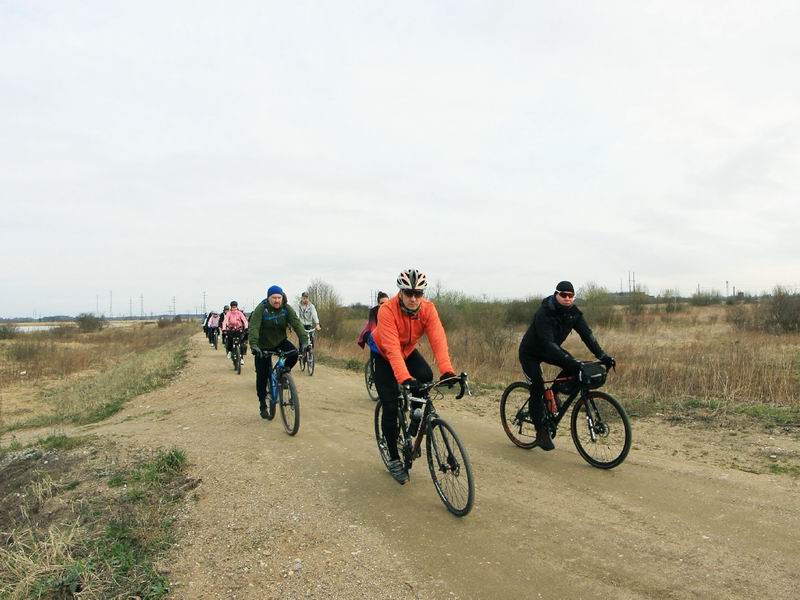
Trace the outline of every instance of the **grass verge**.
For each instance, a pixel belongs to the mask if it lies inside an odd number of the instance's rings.
[[[43,427],[61,424],[87,424],[103,420],[118,412],[130,399],[168,384],[187,362],[188,341],[184,339],[165,344],[137,354],[131,354],[120,362],[103,371],[72,381],[60,383],[41,392],[41,397],[51,408],[52,412],[7,424],[0,429],[0,433],[32,427]]]
[[[160,598],[169,594],[169,581],[161,565],[175,541],[174,523],[181,499],[194,484],[185,476],[186,456],[181,449],[160,450],[141,453],[137,458],[119,467],[120,457],[111,443],[99,448],[93,442],[78,453],[63,449],[81,443],[61,435],[57,444],[42,439],[35,450],[17,453],[17,458],[11,460],[6,456],[3,467],[4,478],[0,488],[0,561],[0,598]],[[111,473],[118,485],[109,485]],[[111,459],[116,463],[114,470],[109,468]]]

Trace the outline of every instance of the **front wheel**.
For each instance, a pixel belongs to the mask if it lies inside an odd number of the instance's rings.
[[[573,440],[580,455],[592,466],[603,469],[611,469],[622,463],[629,452],[632,441],[632,433],[629,419],[624,409],[618,401],[611,396],[602,392],[590,391],[586,403],[579,400],[575,405],[571,417],[571,431]],[[589,408],[587,413],[587,403]]]
[[[307,372],[309,376],[313,376],[315,367],[315,359],[313,350],[308,350],[306,358],[307,368]]]
[[[374,377],[373,361],[371,356],[365,364],[364,370],[365,382],[368,394],[371,399],[376,402],[380,399],[375,386]]]
[[[237,374],[241,374],[242,361],[241,350],[239,344],[234,344],[233,357],[234,367],[237,373]]]
[[[215,333],[213,337],[213,345],[215,350],[219,349],[218,348],[218,337],[219,337],[217,333]]]
[[[500,415],[503,428],[506,434],[513,443],[521,448],[530,449],[536,446],[536,432],[529,412],[530,386],[527,382],[516,382],[509,385],[502,394],[500,405]]]
[[[440,498],[450,512],[457,516],[462,517],[466,515],[471,511],[475,498],[474,479],[470,462],[467,452],[453,428],[445,421],[439,418],[435,418],[430,422],[426,438],[427,461],[433,482]]]
[[[288,374],[284,375],[282,384],[280,388],[280,410],[281,416],[285,430],[290,436],[294,436],[298,432],[300,423],[300,413],[299,398],[293,378]]]

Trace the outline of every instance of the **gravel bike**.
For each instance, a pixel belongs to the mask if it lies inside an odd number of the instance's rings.
[[[586,379],[561,373],[553,380],[545,381],[545,412],[544,423],[553,439],[556,435],[558,426],[574,401],[570,422],[571,437],[581,457],[596,468],[611,469],[622,463],[628,455],[632,441],[630,420],[621,404],[610,395],[596,390],[605,383],[607,371],[599,362],[586,362],[583,369],[588,375]],[[503,393],[500,402],[500,413],[502,426],[510,440],[519,447],[527,449],[535,447],[535,430],[529,409],[531,379],[510,384]],[[562,403],[559,394],[567,397]]]
[[[432,401],[431,392],[436,391],[438,399],[444,396],[437,388],[442,385],[460,385],[456,399],[462,398],[466,393],[471,395],[467,382],[466,372],[459,376],[421,385],[416,396],[412,396],[407,387],[401,387],[402,392],[398,397],[398,451],[406,470],[410,471],[414,460],[421,456],[423,437],[425,441],[428,468],[438,495],[449,511],[460,518],[467,515],[472,508],[475,496],[474,481],[471,464],[466,450],[452,426],[438,415]],[[375,409],[374,424],[376,440],[381,458],[388,469],[390,458],[387,444],[381,428],[382,404],[378,402]],[[409,416],[416,429],[409,429]],[[414,410],[408,415],[410,405]]]
[[[230,357],[232,361],[234,370],[239,374],[241,374],[243,356],[242,358],[244,343],[244,331],[231,330],[227,332],[227,337],[229,337],[231,341],[231,348]]]
[[[294,350],[286,352],[261,350],[262,356],[271,361],[273,356],[279,357],[272,368],[270,382],[270,397],[267,406],[267,419],[271,420],[275,417],[276,405],[278,405],[285,430],[291,436],[297,435],[300,424],[300,407],[299,396],[291,374],[285,367],[286,357],[298,351]]]
[[[309,376],[313,376],[315,367],[314,344],[316,335],[315,330],[306,328],[308,335],[308,343],[304,349],[304,351],[300,353],[298,360],[301,371],[306,370]]]
[[[210,341],[216,351],[218,348],[219,328],[212,328],[211,332],[210,333]]]

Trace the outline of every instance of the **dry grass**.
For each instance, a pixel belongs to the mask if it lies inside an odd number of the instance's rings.
[[[114,327],[93,333],[81,333],[76,327],[64,326],[47,331],[20,334],[13,339],[0,341],[0,390],[16,383],[55,377],[61,377],[89,369],[101,369],[128,354],[145,350],[187,336],[189,331],[196,332],[194,325],[159,328],[153,324],[139,324],[123,327]]]
[[[737,330],[727,322],[725,306],[689,307],[679,313],[650,312],[628,319],[622,326],[610,329],[595,327],[595,333],[604,348],[618,360],[618,369],[609,377],[608,390],[622,399],[636,412],[698,408],[709,409],[718,414],[729,411],[743,412],[796,422],[800,414],[800,333],[773,335],[761,332]],[[447,332],[451,354],[455,368],[468,372],[474,382],[500,388],[523,377],[517,356],[518,344],[526,327],[514,328],[487,322],[478,327],[461,327]],[[347,322],[344,339],[336,341],[319,336],[319,350],[340,359],[363,363],[368,356],[354,342],[363,321]],[[564,346],[578,358],[593,358],[574,333]],[[432,356],[427,343],[422,343],[422,351],[431,360]],[[546,367],[545,376],[554,377],[558,369]]]

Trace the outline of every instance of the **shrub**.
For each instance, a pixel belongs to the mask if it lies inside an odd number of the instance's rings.
[[[762,310],[764,315],[763,326],[765,330],[773,332],[795,332],[800,331],[800,294],[790,292],[787,288],[776,286],[773,291],[772,295]]]
[[[79,329],[83,333],[95,332],[102,330],[105,325],[105,320],[90,313],[81,313],[76,317],[75,321]]]
[[[12,339],[17,336],[18,331],[16,327],[13,323],[4,323],[0,325],[0,339]]]
[[[690,299],[690,303],[694,306],[708,306],[714,304],[720,304],[722,301],[722,297],[719,291],[715,290],[709,291],[699,291],[693,294]]]
[[[664,307],[664,311],[668,313],[673,313],[683,311],[686,306],[681,301],[680,294],[677,289],[666,289],[661,292],[658,297],[658,303]]]
[[[615,310],[613,299],[606,288],[591,281],[588,282],[578,290],[579,305],[587,320],[591,324],[607,326],[618,324],[620,320],[620,314]]]
[[[319,316],[320,322],[324,327],[327,335],[337,340],[342,333],[347,313],[347,310],[341,306],[341,298],[331,285],[319,279],[314,279],[306,290],[308,292],[310,300],[315,306]]]

